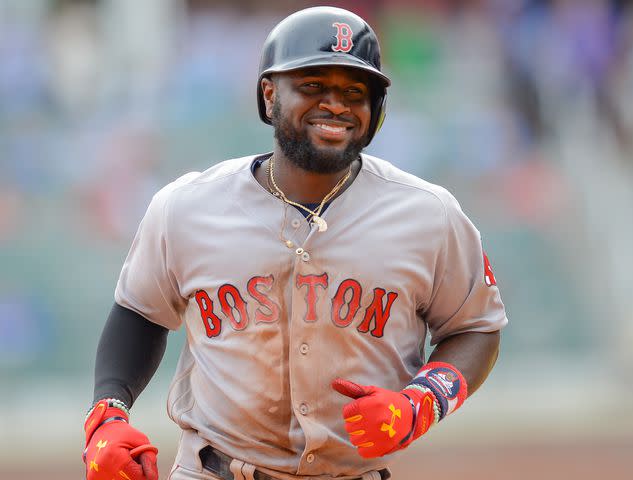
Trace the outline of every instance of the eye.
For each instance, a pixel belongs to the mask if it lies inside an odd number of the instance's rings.
[[[365,97],[366,95],[366,90],[359,87],[351,87],[345,90],[345,94],[349,97],[355,99],[360,99]]]
[[[306,82],[302,84],[301,83],[301,88],[308,91],[316,91],[321,90],[322,86],[319,82],[312,81],[310,82]]]

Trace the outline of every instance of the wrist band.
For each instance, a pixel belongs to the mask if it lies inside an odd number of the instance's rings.
[[[444,362],[430,362],[424,366],[412,380],[406,388],[413,388],[417,387],[428,389],[434,396],[438,403],[439,417],[438,422],[461,406],[467,397],[467,382],[459,370],[452,365]]]
[[[108,403],[108,407],[116,408],[122,411],[129,417],[130,415],[130,408],[122,401],[118,399],[114,398],[104,398],[94,403],[92,407],[88,411],[85,417],[84,421],[87,420],[97,404],[102,401],[106,401]]]

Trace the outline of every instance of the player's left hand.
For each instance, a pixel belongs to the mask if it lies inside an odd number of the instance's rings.
[[[85,422],[86,442],[83,458],[86,465],[86,480],[158,480],[157,457],[158,449],[152,445],[146,435],[129,425],[127,413],[118,408],[109,406],[105,399],[97,403]]]
[[[359,455],[365,458],[380,457],[406,447],[415,439],[427,431],[434,422],[435,417],[433,407],[434,398],[432,394],[409,390],[397,392],[373,386],[360,385],[350,381],[338,378],[332,382],[332,389],[354,400],[343,407],[343,415],[346,430],[353,445],[357,447]]]

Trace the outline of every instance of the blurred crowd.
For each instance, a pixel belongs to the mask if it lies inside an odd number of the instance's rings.
[[[602,315],[623,326],[630,324],[633,308],[625,285],[633,262],[629,252],[633,219],[633,2],[621,0],[373,0],[326,2],[356,11],[374,26],[382,42],[385,72],[392,77],[386,123],[368,150],[419,176],[448,187],[485,234],[484,241],[493,254],[511,319],[534,326],[519,333],[507,333],[517,352],[563,343],[573,356],[596,339],[595,316]],[[315,3],[282,1],[127,0],[0,0],[0,262],[0,364],[33,365],[52,352],[64,368],[73,369],[64,338],[94,333],[95,324],[102,324],[123,256],[152,193],[186,171],[201,170],[223,159],[271,149],[271,130],[257,119],[255,92],[260,47],[271,27],[290,11]],[[607,212],[620,220],[616,225],[607,221]]]

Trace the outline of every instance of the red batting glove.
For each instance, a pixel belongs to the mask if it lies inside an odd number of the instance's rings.
[[[357,447],[359,454],[365,458],[379,457],[404,448],[427,431],[436,420],[434,408],[435,398],[432,393],[414,389],[406,389],[400,392],[396,392],[374,386],[363,386],[337,377],[332,383],[332,388],[338,392],[355,400],[343,406],[343,415],[346,430],[353,445]]]
[[[158,480],[157,457],[157,448],[150,444],[148,437],[128,424],[128,415],[119,408],[108,406],[108,401],[102,399],[96,405],[86,421],[84,427],[86,434],[86,447],[83,457],[86,467],[86,480]]]

